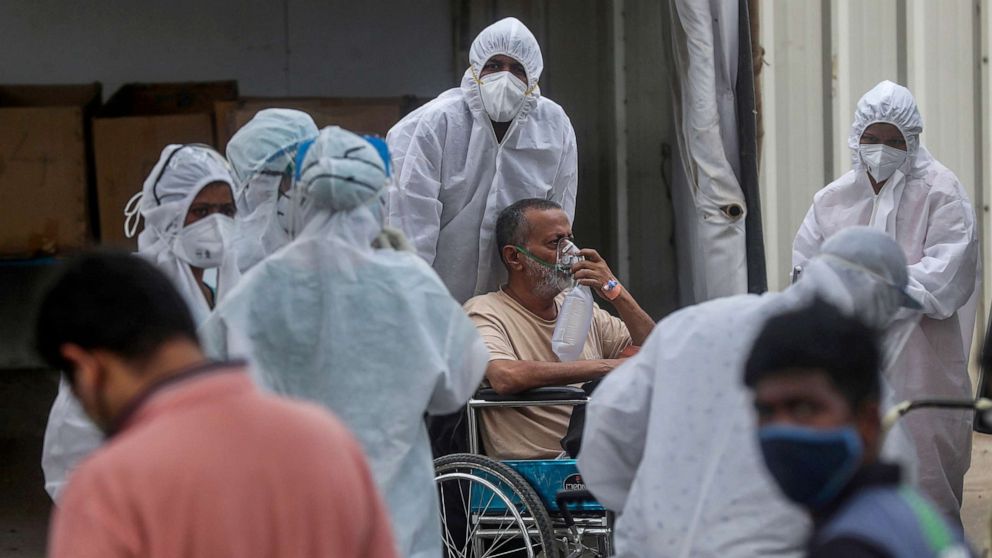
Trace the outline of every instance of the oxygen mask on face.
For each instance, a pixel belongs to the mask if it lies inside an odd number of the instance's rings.
[[[556,253],[556,261],[555,270],[560,274],[568,278],[570,285],[574,287],[575,283],[572,273],[572,266],[585,258],[581,255],[580,250],[571,239],[564,237],[558,241]]]

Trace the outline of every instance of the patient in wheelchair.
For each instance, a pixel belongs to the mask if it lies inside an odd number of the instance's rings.
[[[619,283],[606,263],[594,249],[581,250],[583,260],[568,266],[560,265],[557,257],[559,242],[573,239],[568,216],[557,203],[541,199],[526,199],[507,207],[498,217],[496,235],[500,259],[507,272],[507,280],[498,291],[472,298],[464,306],[490,351],[485,384],[501,394],[515,394],[539,387],[577,385],[600,378],[615,368],[644,341],[655,323]],[[485,454],[497,459],[554,459],[562,453],[561,440],[569,425],[571,406],[492,408],[483,410],[481,433]],[[587,286],[614,307],[619,318],[596,306],[587,338],[579,360],[561,363],[552,348],[552,336],[566,289],[573,280]]]

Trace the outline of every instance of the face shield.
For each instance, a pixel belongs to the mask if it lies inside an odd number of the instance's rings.
[[[294,144],[291,148],[280,150],[263,163],[258,170],[245,175],[245,180],[236,197],[239,224],[245,240],[241,250],[239,261],[242,269],[247,269],[288,243],[291,239],[291,224],[288,217],[291,213],[291,191],[294,167],[293,161],[297,148]]]
[[[815,288],[817,294],[849,315],[854,315],[870,326],[880,331],[884,330],[902,307],[919,306],[903,290],[870,269],[840,257],[828,254],[821,254],[809,262],[804,268],[798,284]]]

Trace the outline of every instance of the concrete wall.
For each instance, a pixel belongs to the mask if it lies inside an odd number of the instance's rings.
[[[348,2],[340,0],[175,0],[168,2],[34,0],[0,2],[0,36],[5,44],[0,54],[4,83],[61,83],[103,81],[106,96],[126,82],[238,79],[243,95],[262,96],[432,96],[455,84],[450,0],[425,0],[414,2]]]

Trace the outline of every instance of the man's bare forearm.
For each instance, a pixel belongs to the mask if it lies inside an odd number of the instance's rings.
[[[642,346],[651,332],[655,324],[654,320],[640,307],[629,291],[625,290],[612,302],[621,319],[627,327],[631,337],[632,344],[638,346]]]
[[[490,360],[485,376],[495,391],[505,395],[518,393],[539,387],[552,386],[561,386],[600,378],[619,364],[623,359],[606,359],[602,360],[585,360],[570,362],[554,362],[507,360]]]

